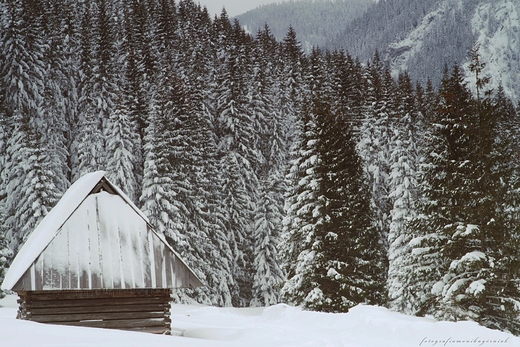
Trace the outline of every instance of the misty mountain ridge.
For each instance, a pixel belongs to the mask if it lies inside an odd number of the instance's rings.
[[[289,26],[293,27],[297,33],[303,48],[307,53],[311,52],[313,46],[323,47],[332,37],[336,37],[345,26],[353,20],[362,16],[377,0],[302,0],[296,1],[292,0],[286,2],[267,4],[247,12],[236,17],[240,22],[251,34],[255,35],[258,30],[263,30],[267,23],[273,35],[280,41],[285,37]]]

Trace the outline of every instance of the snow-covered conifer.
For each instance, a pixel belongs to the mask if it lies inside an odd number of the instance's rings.
[[[407,74],[402,74],[399,79],[398,112],[396,117],[392,150],[390,158],[389,197],[393,203],[389,233],[389,249],[388,254],[389,266],[388,277],[389,307],[400,312],[411,313],[409,306],[414,294],[409,292],[408,281],[413,274],[408,273],[409,269],[406,264],[410,255],[410,247],[409,243],[413,237],[405,224],[416,216],[416,205],[418,201],[418,164],[420,160],[420,148],[419,144],[422,137],[422,115],[418,110],[411,82]]]
[[[288,201],[294,203],[289,207],[284,239],[290,242],[301,242],[287,249],[286,259],[296,258],[296,264],[289,268],[289,278],[283,290],[284,297],[291,302],[313,310],[333,312],[342,312],[359,303],[385,303],[385,249],[379,228],[373,222],[373,211],[370,205],[370,196],[367,190],[361,162],[356,151],[351,131],[345,118],[331,111],[330,101],[331,90],[324,75],[323,66],[319,63],[322,58],[320,51],[313,51],[310,60],[309,78],[311,103],[307,113],[304,117],[305,124],[300,142],[299,159],[291,171],[296,173],[291,194]]]
[[[3,28],[0,41],[4,43],[3,56],[1,63],[2,88],[5,93],[3,100],[4,124],[9,134],[5,150],[9,160],[5,168],[8,173],[4,183],[6,198],[4,208],[8,229],[7,240],[15,253],[36,225],[54,205],[63,188],[65,179],[65,155],[60,155],[63,145],[60,139],[64,128],[56,113],[45,98],[46,90],[56,91],[50,87],[54,81],[46,81],[46,54],[48,47],[43,41],[42,35],[44,19],[40,1],[28,3],[15,1],[8,4],[2,14]]]
[[[255,170],[258,178],[258,198],[254,215],[254,227],[253,231],[254,253],[253,267],[254,271],[252,305],[271,305],[279,302],[279,293],[284,281],[284,277],[278,253],[283,215],[283,198],[284,182],[282,174],[285,170],[287,153],[283,130],[284,125],[280,113],[275,107],[277,85],[275,81],[277,73],[275,61],[276,49],[276,42],[266,25],[265,30],[258,32],[255,54],[253,82],[251,88],[251,98],[252,114],[258,138],[257,150],[261,153],[260,164]]]
[[[224,171],[221,175],[223,200],[225,204],[225,222],[228,226],[229,240],[233,252],[234,264],[232,271],[238,286],[234,301],[234,306],[245,306],[250,304],[252,292],[252,281],[253,240],[252,236],[253,224],[251,216],[255,208],[254,203],[257,199],[258,178],[255,170],[260,166],[261,156],[257,146],[258,141],[249,101],[251,97],[249,87],[252,75],[251,54],[251,38],[240,26],[238,22],[231,25],[224,10],[218,22],[218,47],[215,90],[212,98],[214,102],[214,111],[213,126],[219,151],[220,162]]]
[[[377,51],[365,72],[368,82],[368,86],[363,107],[363,117],[359,132],[360,138],[357,147],[360,154],[364,161],[365,171],[370,183],[373,199],[373,205],[377,214],[379,226],[382,233],[381,238],[387,243],[391,217],[392,204],[389,195],[390,158],[392,149],[393,128],[396,116],[395,97],[395,83],[390,75],[389,69],[385,68]]]
[[[135,153],[134,146],[137,141],[137,135],[134,124],[130,120],[126,112],[126,108],[123,103],[120,103],[116,110],[110,114],[105,132],[106,142],[106,149],[108,157],[105,169],[107,172],[107,176],[110,180],[124,191],[128,195],[130,199],[135,200],[137,187],[135,173]]]

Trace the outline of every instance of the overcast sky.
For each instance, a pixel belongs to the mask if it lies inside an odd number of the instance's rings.
[[[194,0],[202,5],[207,7],[211,15],[217,14],[221,13],[223,7],[225,7],[228,14],[231,17],[241,14],[257,7],[261,5],[278,2],[282,2],[287,0]]]

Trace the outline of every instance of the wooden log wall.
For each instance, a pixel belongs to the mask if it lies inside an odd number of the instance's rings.
[[[171,306],[171,289],[135,289],[121,290],[60,291],[31,291],[19,292],[19,309],[17,318],[43,323],[115,329],[145,332],[160,334],[170,334],[171,330],[170,310]]]

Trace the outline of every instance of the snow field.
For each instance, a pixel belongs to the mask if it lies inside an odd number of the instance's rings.
[[[384,308],[360,305],[355,307],[347,314],[335,314],[310,312],[282,304],[264,308],[219,308],[196,305],[172,305],[172,332],[174,336],[164,336],[141,333],[89,328],[48,325],[14,319],[16,312],[16,296],[10,295],[0,301],[0,346],[19,347],[31,346],[46,347],[140,347],[144,346],[163,347],[169,346],[184,347],[228,346],[233,347],[363,347],[482,346],[500,346],[515,347],[520,346],[520,339],[509,334],[481,327],[473,322],[437,322],[433,319],[412,317],[392,312]]]

